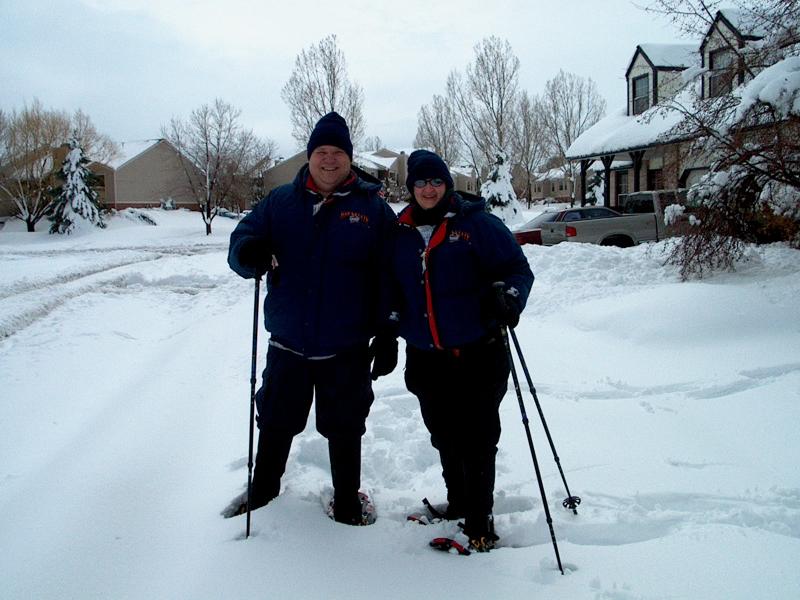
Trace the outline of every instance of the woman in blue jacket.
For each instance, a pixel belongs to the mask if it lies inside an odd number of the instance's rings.
[[[406,341],[406,387],[419,398],[423,420],[440,455],[448,502],[446,518],[465,518],[464,530],[474,551],[489,551],[497,540],[492,517],[496,451],[500,435],[499,405],[506,391],[510,367],[499,327],[516,325],[534,279],[529,264],[508,228],[496,217],[486,211],[484,199],[467,200],[455,191],[449,169],[437,154],[424,150],[413,151],[408,160],[407,186],[412,196],[410,205],[400,213],[394,245],[393,270],[399,287],[396,316],[400,334]]]

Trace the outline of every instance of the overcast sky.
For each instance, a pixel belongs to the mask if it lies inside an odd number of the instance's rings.
[[[668,22],[644,11],[628,0],[460,0],[407,0],[388,2],[373,0],[0,0],[0,109],[17,109],[37,98],[48,108],[85,110],[99,129],[119,142],[155,138],[172,116],[186,116],[192,109],[219,97],[242,109],[242,122],[260,135],[275,140],[285,156],[295,151],[287,109],[279,94],[289,77],[298,52],[334,32],[347,60],[350,77],[364,88],[367,136],[379,136],[387,147],[409,147],[415,139],[417,110],[443,91],[448,73],[455,68],[462,71],[473,58],[473,46],[491,34],[508,40],[521,62],[520,87],[539,94],[560,68],[595,80],[610,109],[625,105],[624,74],[637,44],[649,42],[686,42]]]

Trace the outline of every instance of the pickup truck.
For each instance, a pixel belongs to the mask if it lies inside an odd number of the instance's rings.
[[[657,241],[675,233],[672,229],[664,226],[664,208],[674,203],[683,204],[685,200],[684,190],[660,190],[633,193],[621,196],[619,210],[598,206],[578,207],[543,213],[514,231],[514,235],[520,244],[530,243],[548,245],[553,245],[564,241],[593,243],[623,247],[629,247],[647,241]]]
[[[627,247],[646,241],[659,240],[663,235],[663,220],[659,221],[655,214],[639,214],[625,215],[605,207],[587,206],[542,213],[532,220],[516,229],[514,235],[520,244],[528,243],[552,245],[565,241],[594,243]]]

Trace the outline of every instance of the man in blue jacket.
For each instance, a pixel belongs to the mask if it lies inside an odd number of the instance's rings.
[[[410,205],[399,214],[392,269],[399,287],[397,310],[400,334],[406,341],[406,386],[419,400],[424,422],[430,433],[432,445],[439,451],[448,498],[446,518],[465,518],[464,529],[473,550],[489,551],[497,542],[492,516],[496,453],[500,434],[499,405],[506,391],[510,367],[499,327],[516,326],[534,280],[528,262],[511,233],[499,219],[487,212],[484,199],[467,200],[455,191],[449,169],[438,155],[422,149],[409,155],[407,186],[412,195]]]
[[[262,386],[256,394],[259,432],[258,448],[252,488],[251,508],[262,507],[278,495],[293,437],[304,430],[313,397],[316,398],[316,428],[328,441],[333,488],[333,516],[338,523],[365,524],[359,495],[361,439],[373,397],[370,380],[391,372],[396,364],[397,343],[393,335],[378,335],[376,324],[381,304],[386,302],[386,276],[390,234],[397,217],[381,196],[379,183],[369,181],[351,165],[353,149],[346,121],[334,111],[321,118],[310,135],[307,147],[308,164],[302,167],[292,183],[278,187],[256,205],[231,234],[228,262],[231,268],[245,279],[267,275],[267,295],[264,303],[265,325],[270,334]]]

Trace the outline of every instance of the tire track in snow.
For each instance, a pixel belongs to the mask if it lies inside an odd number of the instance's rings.
[[[574,396],[581,399],[592,400],[608,400],[635,399],[676,394],[680,394],[693,399],[715,399],[767,385],[780,378],[800,372],[800,362],[739,371],[736,379],[716,383],[682,382],[651,386],[639,386],[630,384],[624,381],[607,379],[600,381],[595,389],[579,391],[566,389],[550,390],[557,393],[562,397]]]
[[[161,248],[137,259],[114,261],[102,266],[92,266],[69,273],[28,283],[19,282],[11,285],[0,291],[0,340],[7,338],[45,317],[66,302],[82,295],[114,287],[124,289],[131,279],[131,273],[124,268],[177,256],[188,256],[218,251],[216,247],[193,248],[181,246]],[[93,250],[72,253],[80,255],[97,252]],[[112,250],[145,250],[133,248],[116,248]],[[39,252],[36,255],[48,255],[57,253]],[[209,286],[198,285],[199,289]]]

